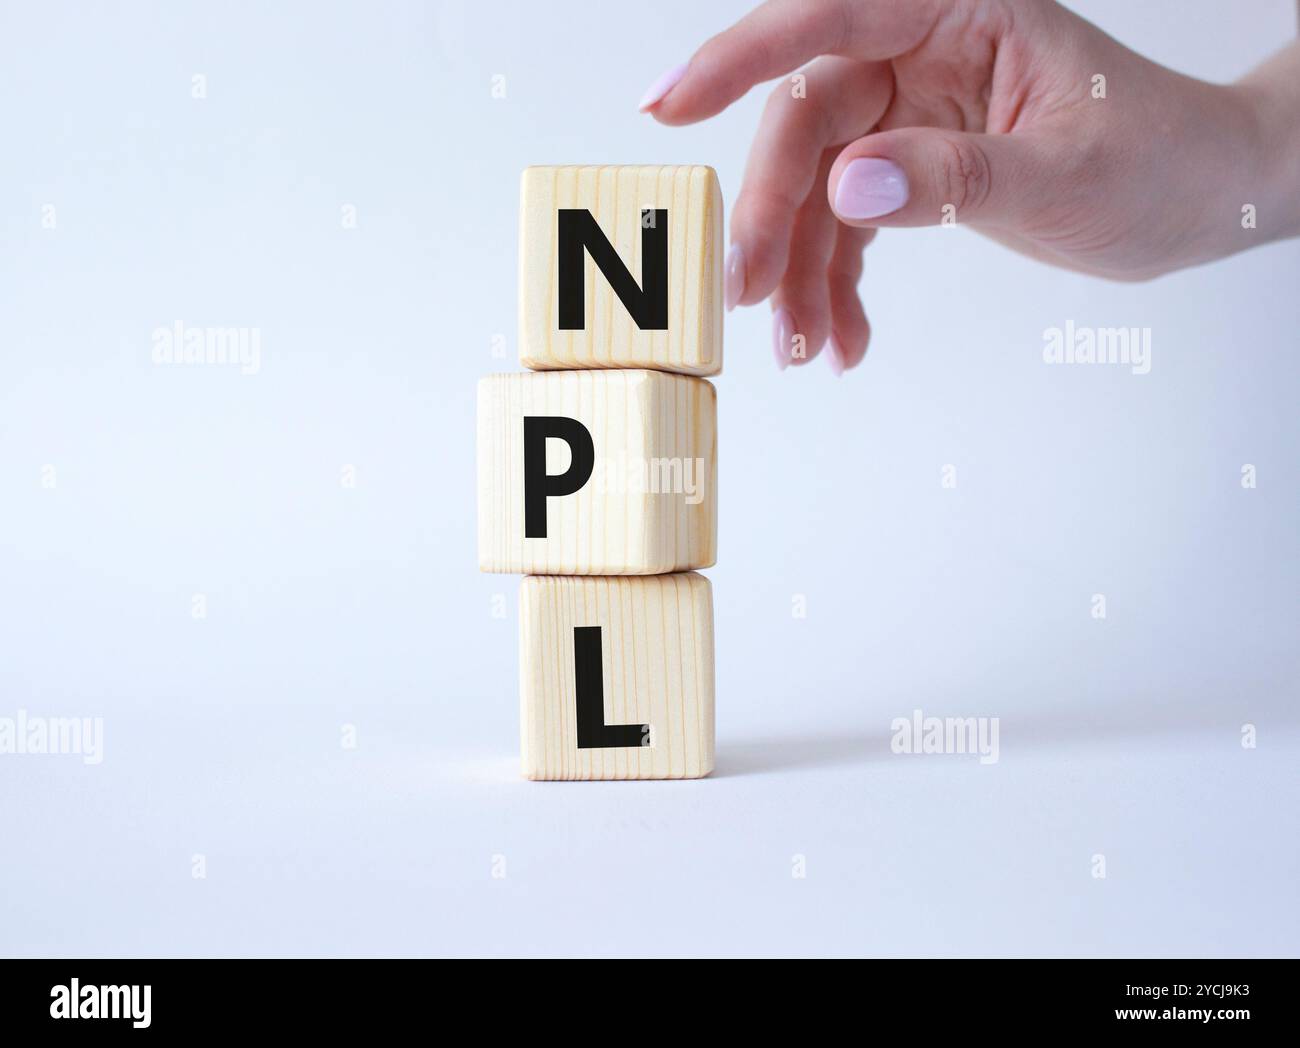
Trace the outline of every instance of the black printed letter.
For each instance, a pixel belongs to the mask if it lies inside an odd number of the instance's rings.
[[[668,214],[667,209],[642,210],[642,285],[638,285],[590,211],[583,209],[558,209],[558,316],[560,330],[579,330],[585,326],[585,249],[640,328],[644,330],[666,330],[668,326]]]
[[[574,638],[577,745],[578,749],[640,747],[648,736],[650,725],[625,724],[621,725],[605,725],[604,719],[601,627],[587,627],[574,628]]]
[[[594,468],[594,444],[590,433],[583,424],[574,419],[562,416],[524,416],[524,505],[526,538],[547,538],[547,496],[563,496],[575,493],[588,481]],[[571,460],[568,470],[563,474],[551,475],[546,474],[546,440],[549,436],[562,439],[570,446]]]

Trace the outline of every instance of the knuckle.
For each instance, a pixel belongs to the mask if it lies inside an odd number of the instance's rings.
[[[763,116],[764,120],[780,119],[784,114],[793,100],[785,82],[781,81],[769,91],[764,107]]]
[[[743,227],[756,236],[769,239],[783,233],[788,233],[793,221],[793,216],[799,202],[780,184],[773,185],[766,182],[754,181],[744,186],[733,207],[732,228]]]
[[[694,57],[694,61],[704,68],[715,68],[717,62],[724,58],[727,50],[727,31],[715,34],[707,39],[698,49]]]
[[[944,137],[939,159],[939,186],[946,195],[945,203],[951,203],[956,207],[958,214],[967,210],[977,210],[987,201],[991,191],[991,167],[984,149],[976,142],[969,138],[957,137]]]
[[[864,271],[864,262],[862,250],[858,249],[853,251],[836,251],[828,268],[827,272],[828,278],[833,284],[840,283],[855,287],[859,281]]]
[[[808,90],[807,83],[812,77],[806,67],[778,81],[768,94],[764,107],[762,123],[780,131],[783,138],[809,149],[816,148],[831,139],[835,118],[834,107],[842,101],[817,90]],[[793,77],[805,77],[804,91],[793,90]]]

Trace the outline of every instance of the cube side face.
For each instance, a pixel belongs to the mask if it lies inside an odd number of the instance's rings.
[[[699,376],[717,375],[722,368],[723,279],[723,202],[715,171],[704,165],[670,166],[530,167],[522,175],[520,217],[520,362],[530,369],[646,368]],[[667,329],[642,329],[588,253],[583,253],[583,327],[562,330],[559,312],[559,213],[563,208],[588,210],[630,274],[644,286],[642,209],[668,211]]]
[[[650,537],[664,560],[673,560],[667,571],[683,571],[711,567],[716,561],[717,503],[717,459],[716,388],[704,379],[686,379],[651,371],[646,388],[645,412],[653,420],[646,453],[645,483],[654,518]]]
[[[684,573],[641,578],[528,577],[520,589],[521,736],[524,777],[537,780],[659,779],[704,777],[714,769],[714,641],[711,584],[702,575]],[[581,723],[591,720],[598,699],[601,737],[581,740]],[[612,745],[609,733],[623,732],[634,745]],[[580,685],[579,661],[588,667]],[[586,647],[576,631],[586,629]]]
[[[711,566],[716,555],[716,392],[705,380],[647,371],[631,370],[496,375],[480,380],[478,392],[478,532],[481,571],[554,575],[648,575]],[[589,478],[575,492],[544,498],[544,537],[526,535],[524,418],[573,420],[590,434],[594,455]],[[572,462],[568,444],[549,438],[545,443],[546,476],[563,475]]]

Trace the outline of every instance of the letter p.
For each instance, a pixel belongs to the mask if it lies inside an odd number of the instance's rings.
[[[547,496],[564,496],[576,493],[586,484],[594,469],[594,444],[589,430],[577,420],[562,416],[524,416],[524,505],[526,538],[547,538]],[[546,473],[546,441],[548,437],[563,439],[568,445],[572,456],[568,469],[562,474],[550,475]]]

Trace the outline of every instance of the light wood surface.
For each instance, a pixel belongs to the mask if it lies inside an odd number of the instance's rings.
[[[520,362],[532,369],[649,368],[695,375],[715,375],[722,367],[723,300],[722,296],[723,204],[715,171],[703,165],[529,167],[523,172],[521,190],[519,277],[520,299]],[[580,330],[562,330],[558,313],[558,213],[560,209],[588,209],[630,274],[642,283],[642,209],[668,211],[668,321],[666,330],[642,330],[592,259],[585,258],[585,323]]]
[[[714,768],[714,645],[711,583],[703,576],[690,572],[638,578],[593,578],[534,576],[523,579],[520,592],[520,641],[522,772],[528,779],[638,779],[699,778]],[[579,748],[578,668],[575,659],[575,628],[600,627],[602,712],[605,726],[631,725],[643,745]]]
[[[612,370],[503,374],[482,378],[478,388],[478,531],[480,567],[482,571],[558,575],[643,575],[710,567],[715,561],[717,489],[716,392],[707,380],[644,370]],[[587,482],[574,493],[546,498],[544,538],[525,535],[525,416],[572,418],[591,433],[596,467]],[[547,475],[563,475],[571,461],[568,445],[556,438],[545,441]]]

